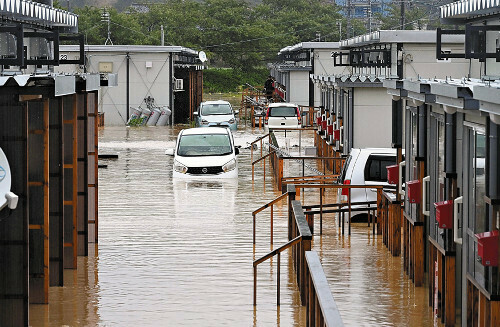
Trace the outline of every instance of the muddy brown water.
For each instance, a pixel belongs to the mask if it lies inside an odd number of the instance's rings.
[[[79,257],[78,270],[65,270],[65,287],[50,287],[50,305],[30,305],[30,325],[36,326],[305,326],[305,309],[301,306],[289,255],[283,255],[281,261],[281,307],[276,307],[276,259],[263,263],[258,268],[257,307],[253,306],[253,276],[252,261],[270,251],[269,210],[257,215],[257,245],[252,244],[252,211],[280,194],[272,184],[269,170],[264,183],[261,165],[256,168],[255,179],[252,183],[250,151],[243,148],[239,157],[239,179],[232,181],[210,180],[173,181],[171,172],[172,158],[164,155],[165,149],[174,145],[179,128],[141,128],[107,127],[100,132],[99,153],[119,154],[118,160],[100,161],[109,167],[99,170],[99,245],[91,245],[89,258]],[[333,295],[347,326],[432,326],[434,321],[427,305],[425,288],[415,288],[403,272],[401,258],[393,258],[382,244],[381,237],[374,238],[366,224],[355,225],[351,236],[342,236],[333,216],[324,216],[323,236],[314,235],[313,249],[318,251]],[[276,205],[274,212],[274,248],[287,242],[286,203]],[[264,132],[241,128],[235,134],[236,144],[244,147]],[[305,204],[318,203],[317,194],[311,191],[304,194]],[[334,198],[334,193],[326,195],[328,202]],[[303,145],[312,145],[310,136],[308,141],[304,140]]]

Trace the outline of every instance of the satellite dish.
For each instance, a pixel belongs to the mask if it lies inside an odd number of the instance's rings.
[[[205,52],[204,51],[200,51],[199,54],[199,58],[201,62],[203,62],[207,61],[207,57]]]

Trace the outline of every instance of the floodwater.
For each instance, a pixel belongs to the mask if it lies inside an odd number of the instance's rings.
[[[89,258],[79,258],[78,270],[65,270],[65,287],[50,287],[49,305],[30,305],[30,325],[38,326],[305,326],[305,309],[301,306],[289,255],[281,255],[281,307],[276,306],[277,260],[263,262],[258,269],[257,306],[253,307],[253,274],[252,261],[271,251],[269,209],[257,215],[257,243],[252,245],[252,211],[281,194],[273,187],[269,168],[263,181],[263,165],[257,165],[254,182],[252,178],[250,150],[244,148],[264,132],[242,128],[235,133],[235,143],[243,147],[239,156],[239,179],[232,181],[209,180],[175,181],[171,177],[172,158],[164,155],[165,148],[173,147],[179,128],[142,128],[106,127],[100,133],[99,148],[100,154],[119,154],[119,159],[99,162],[109,167],[99,170],[99,244],[91,246]],[[345,323],[349,326],[432,326],[433,322],[424,288],[414,288],[403,272],[401,258],[393,258],[383,245],[380,237],[374,238],[366,224],[355,225],[351,236],[342,236],[332,216],[324,216],[323,236],[314,235],[313,249],[318,251],[333,294]],[[274,207],[274,248],[287,242],[286,201]],[[317,195],[308,191],[303,198],[307,204],[318,203]],[[301,142],[305,146],[312,143],[311,137]],[[327,194],[327,199],[333,198],[334,194]],[[296,149],[295,139],[290,146]]]

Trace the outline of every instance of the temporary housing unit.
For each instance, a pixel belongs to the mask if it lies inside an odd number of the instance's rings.
[[[318,118],[325,126],[319,126],[318,146],[325,155],[333,148],[337,153],[348,154],[352,148],[379,147],[390,147],[394,143],[391,131],[393,106],[391,97],[384,87],[383,82],[388,79],[415,78],[422,74],[431,73],[435,76],[451,76],[467,67],[467,60],[436,61],[436,31],[411,31],[384,30],[341,41],[340,50],[332,54],[333,60],[332,64],[343,69],[343,73],[332,75],[312,75],[311,79],[318,85],[327,85],[322,88],[321,106],[324,110]],[[442,40],[447,49],[463,49],[463,37],[449,35]]]
[[[49,286],[64,286],[64,268],[75,269],[77,265],[77,256],[87,256],[89,243],[97,242],[98,236],[97,117],[98,92],[103,82],[98,74],[58,74],[53,72],[52,67],[62,65],[83,64],[83,51],[70,60],[59,56],[61,42],[76,41],[83,50],[83,36],[76,34],[78,26],[78,17],[71,13],[51,7],[51,0],[46,4],[23,0],[15,1],[0,0],[0,14],[2,25],[0,29],[0,145],[4,156],[3,160],[9,163],[10,170],[0,167],[0,181],[9,178],[11,192],[18,196],[17,206],[1,206],[0,211],[0,286],[0,326],[29,326],[29,303],[47,304],[49,300]]]
[[[199,53],[194,50],[179,46],[116,45],[85,45],[85,65],[64,66],[60,70],[66,72],[73,71],[97,73],[105,75],[112,74],[117,75],[117,87],[103,90],[99,95],[99,111],[105,113],[105,125],[126,125],[133,108],[146,107],[146,102],[154,100],[155,105],[159,107],[168,106],[172,112],[171,123],[184,123],[193,118],[192,114],[202,100],[203,77],[202,73],[203,65],[199,58]],[[78,46],[61,46],[60,55],[72,59],[80,50]]]
[[[332,51],[337,51],[339,46],[339,42],[303,42],[295,45],[286,47],[280,50],[278,54],[279,62],[268,65],[272,76],[276,79],[275,87],[276,92],[285,102],[289,102],[304,106],[314,107],[319,105],[320,99],[320,92],[317,85],[314,85],[310,79],[310,74],[323,74],[330,75],[335,72],[331,63],[331,55]]]
[[[398,109],[393,118],[393,128],[405,151],[405,190],[401,192],[404,198],[403,248],[412,251],[405,254],[405,262],[410,262],[406,269],[417,285],[423,285],[425,270],[428,277],[429,304],[433,306],[446,326],[454,326],[460,319],[463,326],[498,326],[500,322],[500,276],[498,272],[498,250],[500,246],[498,231],[500,223],[500,184],[498,164],[500,157],[500,93],[498,37],[500,27],[498,2],[469,0],[455,2],[441,7],[441,18],[443,22],[456,25],[466,24],[463,30],[437,30],[436,59],[452,60],[468,60],[470,65],[456,70],[454,78],[434,78],[436,72],[428,71],[426,76],[419,72],[420,78],[384,81],[389,94],[393,95],[393,106]],[[461,50],[444,51],[443,41],[446,36],[465,36],[465,42]]]

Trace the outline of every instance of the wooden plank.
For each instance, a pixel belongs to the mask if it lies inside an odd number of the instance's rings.
[[[314,251],[307,251],[305,254],[307,265],[311,276],[312,282],[318,303],[318,307],[317,312],[321,311],[324,322],[326,326],[343,326],[344,324],[337,306],[330,290],[330,288],[317,253]]]
[[[490,326],[493,327],[500,326],[500,301],[490,301]]]
[[[445,326],[454,326],[456,318],[455,317],[455,292],[456,294],[455,285],[455,256],[445,256],[445,280],[444,278],[445,286],[444,290],[445,294],[445,307],[444,311],[445,319]]]
[[[17,95],[0,97],[0,146],[8,159],[12,176],[11,190],[19,197],[17,208],[11,211],[8,219],[0,219],[0,242],[1,260],[0,281],[8,281],[9,287],[0,287],[0,326],[27,326],[29,322],[29,303],[28,299],[29,293],[28,283],[29,279],[29,233],[28,226],[29,222],[28,207],[28,188],[27,183],[28,179],[27,116],[27,106],[18,102]],[[3,210],[1,218],[7,212]]]
[[[424,226],[411,226],[414,230],[415,257],[414,266],[414,281],[416,287],[422,286],[424,282],[424,260],[425,256],[424,249]]]
[[[473,294],[474,290],[474,286],[468,279],[467,282],[467,326],[472,326],[473,322],[474,311],[473,310],[474,306],[473,303],[474,299]]]
[[[87,102],[87,94],[78,93],[76,96],[77,116],[77,163],[79,172],[77,182],[77,236],[77,256],[88,256],[88,173],[88,144],[87,136],[88,132],[87,126],[88,122],[87,111],[88,113]]]
[[[28,167],[29,217],[30,231],[29,276],[29,299],[30,303],[48,303],[49,271],[49,197],[49,99],[42,101],[30,101],[25,103],[28,109],[28,131],[38,131],[35,133],[28,133]]]
[[[64,203],[64,267],[68,269],[77,269],[77,232],[76,228],[77,216],[77,180],[78,176],[77,157],[77,133],[76,122],[77,118],[76,105],[76,95],[63,96],[63,106],[62,104],[63,116],[64,167]]]
[[[64,207],[63,199],[64,189],[64,173],[63,166],[64,162],[63,151],[63,134],[62,111],[62,99],[50,99],[49,118],[49,170],[50,174],[49,183],[49,209],[50,213],[49,224],[50,225],[49,232],[49,255],[49,280],[50,286],[63,286],[64,282]]]

